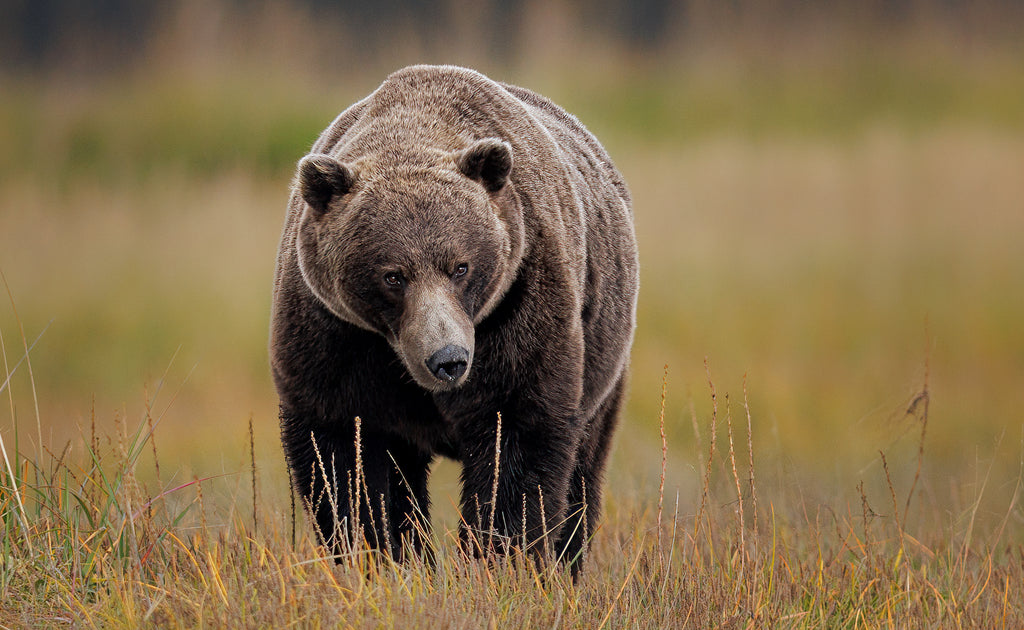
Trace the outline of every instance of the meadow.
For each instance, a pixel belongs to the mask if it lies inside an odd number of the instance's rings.
[[[6,627],[773,627],[1021,627],[1024,623],[1024,414],[1024,86],[1019,52],[963,57],[941,49],[927,54],[867,55],[794,62],[611,65],[602,72],[544,68],[499,75],[547,94],[580,117],[605,143],[633,190],[642,268],[639,322],[632,360],[631,391],[609,470],[606,512],[580,583],[515,562],[466,562],[456,551],[457,468],[439,461],[433,477],[437,566],[390,564],[355,550],[335,566],[314,543],[311,529],[290,500],[266,355],[271,279],[293,165],[335,113],[373,88],[383,75],[366,72],[325,86],[298,76],[243,71],[228,76],[146,73],[88,85],[64,79],[5,78],[0,86],[0,318],[3,471],[0,475],[0,624]]]

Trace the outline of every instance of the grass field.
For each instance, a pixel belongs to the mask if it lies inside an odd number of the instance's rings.
[[[1024,621],[1024,511],[1020,505],[1024,442],[1024,80],[1014,64],[999,59],[947,67],[868,60],[831,67],[714,75],[684,68],[664,81],[645,73],[515,76],[577,112],[605,142],[633,190],[642,266],[640,316],[632,363],[632,387],[608,477],[606,516],[579,584],[511,563],[466,563],[455,552],[457,470],[439,463],[433,478],[437,567],[395,566],[355,553],[339,566],[323,560],[301,515],[293,523],[265,349],[273,264],[292,166],[332,116],[380,80],[368,75],[334,90],[304,85],[157,77],[82,89],[38,81],[7,82],[0,95],[0,230],[3,471],[0,475],[0,623],[7,627],[268,626],[419,627],[1022,627]]]

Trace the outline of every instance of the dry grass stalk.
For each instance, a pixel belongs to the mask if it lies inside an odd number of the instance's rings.
[[[667,443],[665,429],[665,407],[667,387],[668,365],[666,364],[664,368],[659,415],[659,430],[661,439],[662,453],[661,470],[658,497],[657,528],[657,542],[660,556],[662,553],[662,519],[664,492],[664,488],[667,465]]]
[[[196,497],[199,509],[200,522],[201,526],[200,530],[204,541],[208,539],[208,532],[205,507],[202,490],[202,482],[195,474],[193,477],[193,482],[196,488]]]
[[[870,522],[869,517],[874,518],[874,511],[870,508],[867,497],[864,490],[864,481],[859,481],[857,488],[861,501],[863,532],[864,539],[862,545],[865,558],[872,569],[874,569],[874,555],[871,550],[872,546],[869,526]]]
[[[350,512],[352,520],[352,534],[357,537],[362,530],[362,516],[361,512],[362,492],[362,488],[366,485],[363,476],[361,430],[361,418],[357,415],[354,419],[354,432],[355,466],[353,473],[354,478],[352,487],[349,494],[350,500]]]
[[[305,499],[307,509],[310,514],[315,514],[322,501],[326,499],[331,510],[333,527],[334,527],[333,536],[336,541],[342,541],[346,540],[342,524],[339,519],[339,512],[337,502],[336,483],[336,479],[333,458],[331,470],[333,475],[329,476],[314,433],[310,432],[311,440],[316,458],[316,462],[312,464],[313,469],[310,482],[314,487],[310,488],[309,498]],[[314,496],[315,479],[317,474],[317,466],[319,466],[319,472],[324,482],[324,487],[318,496]],[[351,512],[352,516],[350,522],[354,531],[358,526],[356,522],[357,515]],[[349,482],[351,486],[351,476]]]
[[[12,491],[16,500],[18,520],[22,527],[23,537],[30,550],[32,545],[27,514],[14,467],[11,462],[2,432],[0,432],[0,451],[2,451],[5,467],[5,471],[8,477]],[[5,375],[4,388],[7,388],[10,407],[10,413],[12,421],[16,422],[15,407],[12,388],[9,388],[12,372],[8,362],[5,343],[3,339],[2,330],[0,330],[0,354],[3,358]]]
[[[3,283],[8,296],[13,315],[18,328],[24,352],[23,359],[25,361],[28,373],[37,426],[37,437],[38,461],[42,461],[43,436],[41,428],[41,416],[35,379],[30,354],[31,349],[28,343],[23,323],[18,313],[11,289],[6,277],[0,269],[0,279]],[[31,344],[34,348],[35,343]]]
[[[890,493],[894,511],[894,522],[898,531],[900,542],[900,550],[901,554],[905,552],[904,527],[903,529],[898,508],[896,493],[890,474],[886,458],[884,452],[879,451],[886,481]]]
[[[387,514],[386,505],[386,499],[384,493],[380,493],[380,499],[381,519],[382,529],[385,539],[385,546],[386,558],[394,558],[392,550],[391,537],[388,533],[390,531]],[[398,544],[402,544],[400,540]]]
[[[541,540],[542,548],[541,553],[546,562],[550,563],[551,557],[548,542],[548,530],[545,512],[544,499],[542,487],[538,483],[539,506],[541,525]]]
[[[360,481],[355,488],[356,496],[355,511],[361,511],[364,500],[369,526],[373,534],[375,543],[374,548],[379,549],[382,541],[379,540],[379,530],[373,509],[362,458],[361,423],[361,417],[355,416],[355,436],[356,470],[357,477]],[[356,535],[363,536],[366,529],[354,529]]]
[[[736,466],[731,413],[731,404],[727,393],[725,398],[726,408],[726,418],[728,441],[728,452],[731,470],[736,490],[737,500],[737,509],[736,509],[741,565],[741,574],[745,574],[746,570],[747,556],[747,552],[745,542],[745,521],[743,503],[743,493]]]
[[[485,555],[485,550],[483,543],[479,534],[483,532],[482,509],[478,494],[474,493],[473,497],[476,516],[475,528],[470,528],[470,523],[465,523],[469,535],[473,543],[481,555]],[[465,519],[460,514],[460,519]]]
[[[703,448],[700,429],[694,402],[692,395],[688,394],[688,406],[691,423],[695,438],[697,462],[697,470],[704,470],[703,453]]]
[[[921,391],[912,399],[907,408],[906,414],[916,416],[920,413],[919,420],[921,424],[921,432],[918,445],[917,464],[914,478],[907,496],[904,512],[904,521],[900,526],[901,531],[905,526],[905,520],[909,514],[910,504],[920,476],[924,453],[924,445],[927,428],[930,397],[929,390],[930,362],[930,346],[926,345],[924,368],[924,381]],[[926,339],[929,337],[926,332]]]
[[[257,480],[255,458],[255,444],[253,422],[253,416],[251,413],[248,422],[249,446],[250,467],[251,479],[252,500],[253,522],[253,535],[258,534],[258,511],[257,488]]]
[[[494,470],[490,506],[488,529],[488,546],[493,545],[495,533],[495,521],[498,496],[500,463],[502,428],[502,421],[501,414],[499,411],[497,415],[495,441]]]
[[[161,474],[154,431],[154,424],[152,414],[152,408],[148,394],[145,397],[145,416],[148,433],[153,459],[156,478],[158,486],[162,486]],[[250,419],[250,427],[251,425],[251,417]]]
[[[711,470],[715,449],[717,430],[717,401],[716,392],[711,375],[707,357],[705,357],[704,364],[712,402],[712,416],[710,426],[710,441],[709,452],[703,480],[701,500],[694,526],[693,542],[694,546],[694,555],[696,556],[700,530],[702,526],[710,488]]]
[[[522,495],[522,512],[521,519],[522,517],[521,530],[522,544],[521,549],[524,554],[528,551],[527,524],[527,497],[525,491]]]
[[[583,511],[580,519],[583,528],[582,535],[582,543],[580,553],[581,556],[580,561],[585,564],[590,540],[590,535],[588,522],[587,518],[588,514],[588,505],[586,479],[581,479]]]
[[[744,409],[746,413],[747,425],[747,431],[749,479],[748,479],[750,491],[752,520],[752,530],[755,534],[754,543],[754,554],[757,555],[758,533],[758,521],[757,496],[755,482],[754,454],[752,434],[752,424],[747,387],[747,377],[744,373],[743,382]]]

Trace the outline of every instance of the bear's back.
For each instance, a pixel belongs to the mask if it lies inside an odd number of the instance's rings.
[[[614,188],[624,203],[631,213],[631,196],[621,174],[617,171],[605,149],[577,118],[547,98],[528,89],[513,85],[501,83],[503,88],[522,102],[534,115],[553,137],[567,159],[580,161],[580,170],[584,172],[591,170],[605,178]]]
[[[475,71],[455,66],[416,65],[404,68],[392,74],[371,94],[342,113],[323,134],[313,148],[312,153],[348,153],[350,157],[393,149],[396,143],[427,145],[434,150],[451,151],[460,150],[475,140],[487,137],[499,137],[511,143],[515,152],[516,163],[539,162],[536,175],[550,175],[556,163],[574,167],[574,171],[590,181],[590,187],[600,188],[610,184],[628,208],[632,205],[628,189],[601,144],[575,117],[548,99],[525,88],[497,82]]]

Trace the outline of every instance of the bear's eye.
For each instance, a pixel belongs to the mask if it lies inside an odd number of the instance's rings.
[[[468,264],[462,263],[457,266],[452,276],[454,278],[458,278],[464,276],[468,271]]]
[[[401,273],[397,272],[390,272],[385,274],[383,278],[386,285],[390,287],[398,287],[402,286],[404,279]]]

